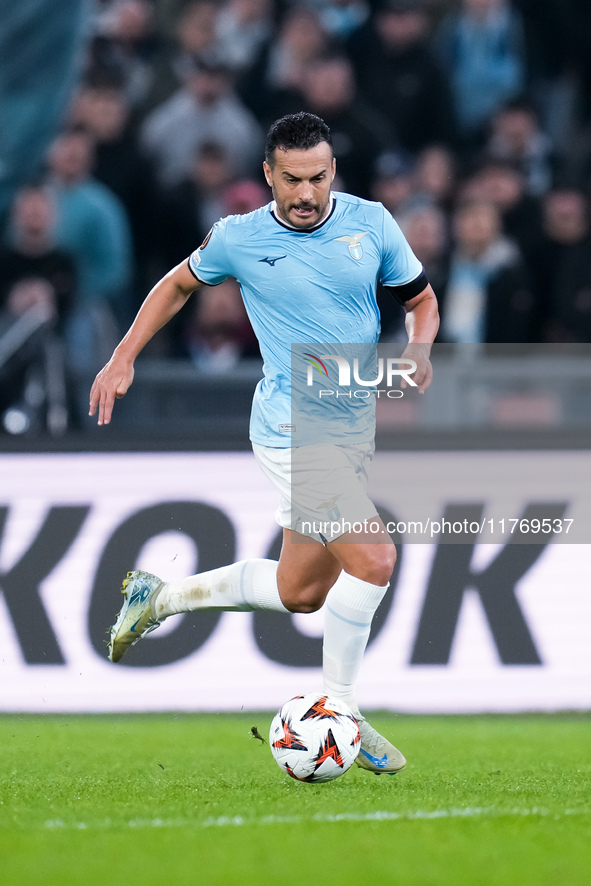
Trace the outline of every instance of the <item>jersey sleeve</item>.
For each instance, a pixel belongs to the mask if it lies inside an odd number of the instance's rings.
[[[227,226],[224,219],[215,223],[202,243],[189,257],[188,263],[190,271],[200,281],[208,285],[217,285],[233,275],[233,270],[229,261],[226,241],[227,233]]]
[[[390,213],[383,206],[383,233],[382,260],[379,275],[379,280],[384,286],[393,287],[403,286],[419,278],[423,271],[422,263],[417,259],[398,225]]]

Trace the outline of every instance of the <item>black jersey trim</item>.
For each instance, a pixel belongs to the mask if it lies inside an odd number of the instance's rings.
[[[404,304],[412,299],[423,291],[428,286],[428,280],[425,272],[423,269],[418,276],[408,283],[398,285],[384,284],[400,304]]]
[[[325,219],[313,228],[305,229],[299,229],[286,224],[279,220],[279,219],[271,208],[270,213],[275,221],[282,227],[297,234],[310,234],[315,232],[325,225],[331,218],[336,208],[337,200],[333,193],[332,208]]]
[[[187,264],[189,269],[191,273],[197,281],[203,285],[208,285],[202,280],[201,280],[193,270],[191,266],[190,257],[187,260]]]

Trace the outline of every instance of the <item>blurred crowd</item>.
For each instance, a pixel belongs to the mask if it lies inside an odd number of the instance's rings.
[[[427,272],[441,303],[441,342],[591,342],[591,4],[582,0],[95,0],[82,75],[61,130],[49,148],[42,173],[18,192],[2,233],[0,275],[0,415],[52,361],[36,344],[36,329],[52,328],[69,372],[94,372],[103,364],[153,283],[200,244],[213,223],[223,215],[250,211],[271,200],[261,169],[265,131],[276,117],[303,109],[319,114],[331,127],[337,161],[336,188],[382,202],[397,220]],[[147,354],[163,358],[190,358],[204,372],[222,372],[258,351],[234,280],[213,289],[204,289],[150,345]],[[383,338],[395,341],[403,335],[401,310],[382,293]]]

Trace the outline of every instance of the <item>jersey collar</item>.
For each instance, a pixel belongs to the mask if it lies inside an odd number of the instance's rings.
[[[300,229],[287,223],[279,218],[276,212],[276,201],[272,201],[270,208],[271,215],[278,224],[287,229],[296,233],[307,234],[312,233],[318,230],[327,223],[333,214],[336,207],[336,199],[332,191],[330,194],[330,208],[325,218],[315,226],[307,229]]]

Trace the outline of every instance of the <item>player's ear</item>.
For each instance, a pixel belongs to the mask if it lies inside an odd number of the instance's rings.
[[[332,163],[332,172],[331,183],[334,179],[336,174],[336,158],[333,158]]]
[[[270,188],[273,186],[272,171],[270,166],[267,161],[263,161],[263,169],[266,181]]]

